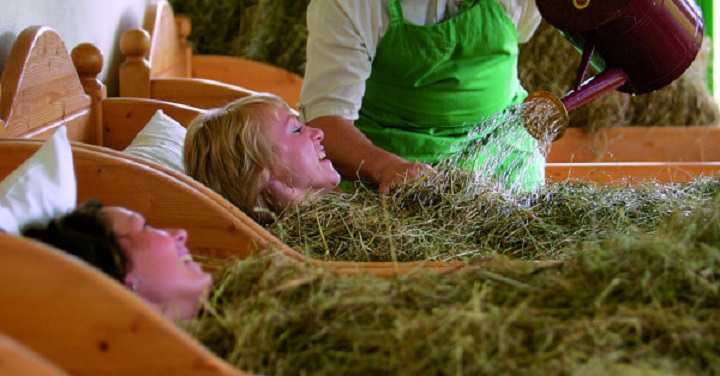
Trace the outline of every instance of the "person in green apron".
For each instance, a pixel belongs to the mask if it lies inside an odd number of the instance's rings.
[[[535,140],[527,132],[513,113],[514,105],[521,103],[528,93],[520,85],[517,75],[518,42],[528,40],[541,20],[533,1],[505,0],[392,0],[374,1],[352,0],[312,0],[308,9],[308,37],[306,70],[301,97],[301,120],[324,131],[326,152],[345,180],[363,180],[378,184],[382,192],[406,175],[417,176],[444,159],[452,159],[484,176],[491,176],[511,191],[529,191],[544,184],[544,159]]]

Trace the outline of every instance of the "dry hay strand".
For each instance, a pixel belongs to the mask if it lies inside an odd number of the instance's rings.
[[[216,278],[216,288],[199,319],[186,329],[211,350],[241,369],[261,374],[344,375],[392,374],[396,375],[519,374],[565,375],[572,374],[672,374],[695,375],[720,373],[720,206],[717,201],[709,200],[694,206],[695,210],[674,215],[655,233],[636,232],[571,249],[560,268],[515,267],[490,263],[453,274],[418,273],[385,279],[369,276],[337,276],[325,270],[285,261],[280,256],[260,256],[232,264]]]
[[[190,18],[192,25],[192,31],[189,37],[195,53],[237,56],[242,56],[245,46],[250,43],[250,37],[259,0],[217,0],[213,1],[201,0],[169,0],[175,14],[183,14]]]
[[[243,56],[249,59],[270,63],[303,76],[306,57],[305,47],[307,38],[306,11],[309,0],[259,0],[257,10],[253,19],[252,34],[246,39],[250,42],[244,47]]]
[[[303,75],[305,59],[305,45],[307,37],[306,10],[310,0],[239,0],[235,1],[223,0],[217,1],[195,0],[169,0],[177,14],[185,14],[192,20],[193,30],[189,38],[193,43],[195,52],[201,54],[215,54],[237,56],[270,64]]]
[[[646,183],[633,187],[576,182],[552,183],[535,194],[508,194],[470,173],[448,167],[412,183],[401,185],[386,197],[360,185],[353,193],[333,192],[316,201],[308,201],[290,208],[267,229],[293,249],[316,259],[354,261],[435,261],[468,260],[490,255],[502,255],[515,259],[555,259],[563,248],[577,243],[597,242],[612,235],[626,233],[630,227],[652,232],[671,213],[688,210],[688,203],[706,200],[717,192],[720,187],[715,179],[699,179],[690,184],[680,185]]]

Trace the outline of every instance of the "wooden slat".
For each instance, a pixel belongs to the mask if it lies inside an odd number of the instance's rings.
[[[143,28],[150,33],[151,39],[150,51],[148,56],[151,69],[151,78],[174,77],[186,77],[189,70],[188,65],[191,64],[185,51],[180,45],[178,37],[178,32],[173,11],[169,3],[164,0],[159,1],[153,1],[147,6],[143,24]]]
[[[45,132],[56,127],[63,121],[70,120],[75,126],[91,132],[87,110],[91,102],[90,97],[85,94],[72,61],[63,41],[53,29],[45,26],[32,26],[22,31],[13,45],[0,81],[2,96],[0,100],[0,116],[6,124],[0,131],[0,136],[14,136]],[[86,139],[93,139],[94,135],[88,135]]]
[[[158,110],[162,110],[167,115],[179,122],[183,126],[187,127],[193,119],[202,113],[201,109],[180,104],[149,99],[127,98],[109,98],[102,101],[103,121],[103,146],[116,150],[124,150]]]
[[[121,38],[121,50],[126,56],[126,60],[120,68],[119,77],[120,94],[124,97],[128,95],[166,100],[204,108],[217,107],[239,97],[238,92],[269,92],[279,95],[292,107],[298,109],[302,79],[299,75],[271,65],[232,56],[204,55],[193,55],[187,40],[191,28],[189,19],[181,16],[175,16],[171,6],[166,0],[152,1],[147,7],[143,27],[145,31],[137,30],[127,30]],[[156,83],[156,79],[189,79],[171,82]],[[218,85],[235,86],[217,89]]]
[[[576,128],[569,128],[563,138],[551,144],[548,159],[549,163],[579,162],[583,163],[592,162],[711,162],[720,161],[720,130],[720,126],[692,126],[688,127],[660,126],[647,127],[637,126],[628,127],[613,127],[601,130],[594,134],[590,134]]]
[[[158,78],[151,81],[151,97],[158,100],[179,103],[199,108],[214,108],[221,107],[234,100],[254,94],[255,92],[238,86],[230,85],[217,81],[193,78]]]
[[[546,167],[546,178],[550,181],[583,180],[606,184],[636,184],[642,182],[677,183],[688,182],[701,177],[716,176],[720,175],[720,162],[632,162],[604,163],[548,163]]]
[[[271,92],[283,98],[292,108],[299,109],[300,95],[303,79],[299,75],[268,64],[230,56],[208,55],[192,55],[192,71],[193,77],[221,81],[233,85],[237,85],[255,91]]]

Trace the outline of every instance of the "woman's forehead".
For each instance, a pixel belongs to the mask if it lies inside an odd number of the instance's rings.
[[[131,228],[134,223],[138,221],[144,221],[143,217],[138,213],[123,207],[109,206],[101,209],[101,213],[110,221],[111,225],[116,232],[119,230],[124,229]]]

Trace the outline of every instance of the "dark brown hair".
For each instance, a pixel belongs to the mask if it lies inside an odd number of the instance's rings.
[[[46,225],[32,224],[25,227],[22,231],[22,235],[35,239],[71,254],[98,268],[115,279],[123,283],[130,266],[128,257],[112,230],[112,226],[100,211],[104,205],[96,200],[89,200],[79,205],[76,209],[69,213],[56,218]]]

